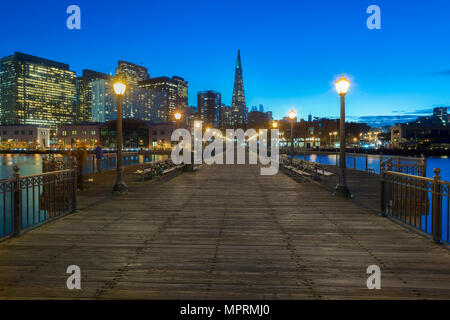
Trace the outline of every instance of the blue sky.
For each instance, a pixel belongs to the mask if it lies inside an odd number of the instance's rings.
[[[196,105],[196,91],[211,89],[221,91],[224,104],[231,104],[237,48],[241,49],[247,102],[248,106],[263,104],[278,119],[294,107],[304,119],[310,112],[314,116],[338,117],[339,100],[332,83],[342,72],[352,78],[352,86],[347,98],[347,115],[351,118],[377,119],[372,116],[389,117],[415,115],[434,106],[450,105],[450,25],[448,21],[450,13],[450,2],[446,0],[413,1],[349,0],[333,1],[287,0],[267,1],[226,0],[192,1],[139,0],[121,1],[110,0],[68,1],[17,1],[3,0],[0,15],[0,57],[19,51],[67,63],[79,75],[84,67],[108,73],[114,71],[119,59],[147,66],[151,76],[180,75],[190,82],[189,104]],[[73,3],[81,7],[81,30],[67,30],[66,25],[66,8]],[[381,30],[369,30],[366,26],[366,7],[376,3],[381,9]]]

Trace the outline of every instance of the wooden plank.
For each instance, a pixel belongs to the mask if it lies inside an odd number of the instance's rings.
[[[131,169],[126,169],[125,178],[129,188],[128,195],[115,197],[110,194],[116,177],[113,171],[94,176],[93,183],[86,182],[87,189],[79,195],[79,212],[0,244],[0,298],[9,299],[77,299],[81,298],[178,299],[412,299],[435,298],[450,299],[450,259],[448,250],[442,248],[384,218],[376,216],[376,180],[372,177],[367,187],[360,184],[366,176],[349,175],[350,188],[356,191],[357,199],[347,200],[333,197],[330,191],[313,183],[298,183],[281,173],[274,176],[261,176],[257,165],[203,165],[200,170],[179,175],[167,181],[140,181]],[[82,291],[71,291],[66,288],[66,267],[73,264],[79,265],[82,271]],[[382,272],[382,290],[368,290],[366,268],[373,264],[379,265]],[[330,189],[334,183],[335,175],[328,182]],[[365,208],[359,204],[366,199]]]

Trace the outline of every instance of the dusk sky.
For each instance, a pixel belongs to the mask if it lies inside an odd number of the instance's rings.
[[[393,117],[426,113],[434,106],[450,106],[450,0],[413,1],[397,0],[393,1],[371,0],[312,1],[308,0],[248,1],[223,0],[195,1],[178,0],[82,1],[17,1],[3,0],[0,15],[0,57],[18,51],[66,63],[79,75],[86,68],[108,73],[114,72],[119,59],[147,66],[152,77],[179,75],[189,81],[189,105],[196,105],[197,90],[216,90],[222,92],[222,102],[231,105],[237,49],[241,50],[247,106],[263,104],[266,110],[272,110],[275,118],[281,118],[292,108],[297,110],[303,119],[310,113],[314,116],[338,117],[339,99],[333,87],[334,81],[342,72],[351,78],[352,84],[347,100],[347,114],[350,119],[372,116],[389,116]],[[66,7],[76,3],[81,9],[81,30],[68,30],[66,26]],[[366,27],[367,7],[376,3],[381,9],[381,30],[370,30]]]

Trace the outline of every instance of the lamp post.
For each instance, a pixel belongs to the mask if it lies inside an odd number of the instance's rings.
[[[122,98],[124,94],[126,89],[126,85],[119,81],[114,84],[114,90],[117,96],[118,105],[117,106],[117,119],[116,123],[117,129],[116,127],[117,135],[117,155],[116,180],[115,184],[113,188],[113,194],[123,194],[128,192],[127,187],[123,179],[122,153],[123,140],[122,125]]]
[[[340,107],[340,151],[339,174],[339,180],[338,184],[335,189],[335,195],[346,197],[351,197],[350,191],[346,183],[346,168],[345,149],[346,145],[345,122],[345,96],[348,91],[350,84],[349,80],[348,80],[342,75],[340,79],[336,83],[336,89],[340,97],[341,104]]]
[[[290,162],[292,165],[294,155],[294,151],[293,136],[294,121],[297,115],[297,114],[294,110],[290,110],[292,111],[289,111],[288,116],[290,120],[291,124],[291,133],[290,131],[291,137],[291,153]]]
[[[332,132],[329,132],[329,136],[330,148],[332,145],[332,138],[331,138],[332,136]]]

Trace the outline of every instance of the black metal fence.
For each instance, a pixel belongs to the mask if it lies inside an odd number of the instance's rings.
[[[77,200],[76,198],[77,180],[76,169],[68,169],[21,177],[19,173],[19,167],[14,166],[14,175],[11,179],[0,180],[0,197],[1,201],[0,216],[0,240],[19,234],[37,226],[69,213],[75,212]]]
[[[392,171],[393,171],[420,176],[426,176],[426,169],[427,165],[425,157],[415,157],[395,156],[379,154],[371,154],[346,152],[346,168],[373,173],[381,172],[381,162],[389,162]],[[295,154],[300,157],[303,157],[303,160],[323,164],[334,165],[339,166],[339,152],[330,152],[314,150],[300,150],[296,149]],[[282,149],[279,152],[289,154],[290,150]]]
[[[436,243],[441,243],[450,244],[449,225],[449,216],[450,182],[442,181],[439,175],[440,169],[434,169],[435,174],[434,178],[428,178],[416,175],[392,171],[394,168],[388,163],[383,162],[380,175],[381,189],[381,209],[382,215],[389,216],[398,220],[412,227],[421,231],[424,235],[428,236]]]

